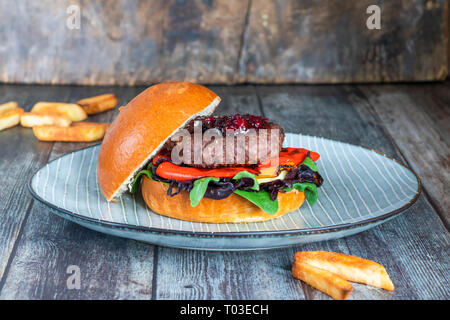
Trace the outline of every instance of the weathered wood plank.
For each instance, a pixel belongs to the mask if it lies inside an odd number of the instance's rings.
[[[11,82],[75,84],[130,84],[158,82],[170,79],[209,82],[231,82],[235,76],[247,8],[247,1],[197,1],[182,2],[173,0],[165,1],[147,1],[143,0],[127,1],[72,1],[66,0],[55,3],[51,1],[32,1],[28,0],[17,3],[0,3],[0,59],[2,66],[0,81]],[[81,17],[79,29],[70,29],[66,26],[67,20],[72,21],[66,10],[71,5],[79,5]]]
[[[5,82],[16,82],[66,84],[134,84],[137,78],[152,81],[162,78],[163,56],[159,54],[163,40],[163,23],[164,13],[167,2],[159,1],[73,1],[64,0],[57,3],[50,1],[28,1],[19,2],[1,2],[0,7],[2,14],[0,33],[2,69],[0,79]],[[71,4],[80,7],[80,29],[66,27],[68,23],[74,21],[66,11]],[[6,45],[3,41],[11,43]]]
[[[17,126],[0,132],[0,170],[2,178],[2,186],[0,189],[0,243],[0,286],[9,261],[22,225],[30,208],[32,201],[26,187],[29,177],[41,166],[46,163],[48,157],[52,147],[52,143],[44,143],[40,142],[35,139],[31,130]],[[20,86],[2,85],[0,88],[0,102],[6,102],[11,100],[17,101],[22,108],[29,110],[35,101],[40,100],[46,100],[51,96],[57,97],[61,99],[67,97],[67,91],[63,88],[57,93],[52,95],[38,87],[28,87]]]
[[[245,27],[246,14],[250,0],[238,1],[217,1],[213,0],[205,1],[198,0],[185,2],[171,0],[167,2],[168,6],[164,19],[162,55],[164,62],[164,76],[156,80],[178,80],[183,79],[189,81],[205,83],[232,83],[236,80],[238,61],[242,44],[242,34]]]
[[[445,79],[448,73],[446,47],[448,36],[447,24],[448,2],[443,0],[439,1],[375,1],[299,1],[253,1],[252,3],[239,72],[240,79],[244,79],[248,82],[278,83],[299,82],[316,83],[409,81]],[[369,6],[375,4],[380,7],[381,19],[381,28],[370,30],[366,27],[366,21],[370,15],[365,12]]]
[[[109,236],[86,229],[52,214],[46,206],[36,201],[31,205],[30,212],[18,244],[0,293],[0,299],[150,299],[152,292],[153,260],[153,246],[130,240]],[[71,93],[62,101],[76,101],[81,98],[112,91],[119,97],[119,104],[125,104],[144,88],[119,88],[69,87]],[[49,161],[71,151],[88,146],[84,143],[55,143]],[[80,267],[81,289],[69,289],[66,284],[68,277],[67,268],[72,265]],[[110,122],[118,111],[117,109],[91,117],[89,121]],[[59,100],[56,93],[60,88],[45,88],[53,95],[52,100]]]
[[[420,177],[429,197],[448,226],[450,222],[450,200],[448,196],[450,190],[450,83],[421,86],[416,85],[406,86],[360,86],[359,89],[364,93],[361,103],[366,100],[376,112],[381,122],[392,137],[410,165]]]
[[[447,43],[448,39],[448,0],[429,0],[375,1],[381,7],[381,30],[370,30],[366,27],[367,7],[374,4],[373,0],[355,1],[332,1],[322,0],[302,1],[288,0],[254,1],[223,0],[167,1],[126,0],[108,1],[40,1],[24,0],[20,1],[4,1],[0,3],[0,81],[7,82],[103,85],[115,84],[130,85],[164,81],[170,79],[195,81],[205,83],[241,83],[246,82],[269,83],[273,82],[284,83],[301,82],[314,83],[400,81],[415,81],[444,79],[448,73]],[[66,12],[70,5],[77,5],[80,10],[80,28],[69,28],[77,12]]]
[[[446,299],[450,297],[448,277],[450,261],[448,256],[450,237],[438,216],[422,195],[415,205],[393,220],[363,233],[338,240],[305,245],[292,251],[299,250],[326,250],[342,252],[359,256],[374,260],[384,265],[388,271],[396,287],[394,294],[364,286],[357,286],[351,298],[362,299],[372,298],[395,299]],[[287,130],[331,138],[380,150],[401,160],[402,158],[367,104],[362,102],[358,90],[347,86],[322,86],[318,87],[304,86],[258,87],[265,115],[280,122]],[[308,298],[328,298],[306,285]],[[305,285],[296,280],[292,280],[297,286]],[[384,87],[379,86],[381,92]]]
[[[350,99],[354,94],[350,86],[259,86],[258,90],[264,109],[265,115],[272,119],[279,119],[287,131],[315,136],[321,136],[340,141],[349,142],[356,145],[373,148],[396,157],[395,149],[377,121],[373,117],[369,110],[351,102]]]
[[[291,281],[290,268],[292,257],[287,249],[267,251],[245,252],[205,252],[164,248],[160,248],[160,255],[158,261],[158,266],[156,294],[157,299],[192,299],[196,300],[209,299],[224,299],[228,300],[245,299],[255,300],[264,299],[304,299],[304,294],[301,286],[297,286]]]

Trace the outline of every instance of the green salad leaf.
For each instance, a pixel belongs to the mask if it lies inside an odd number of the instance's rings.
[[[206,177],[194,181],[194,184],[192,189],[190,192],[190,199],[191,205],[192,207],[196,207],[199,203],[203,197],[207,189],[208,185],[210,181],[218,181],[221,179],[214,177]]]
[[[247,171],[241,171],[232,178],[234,180],[239,180],[245,177],[246,178],[252,178],[254,182],[254,184],[250,189],[258,191],[259,189],[259,185],[258,180],[257,180],[255,175]]]
[[[288,192],[294,189],[296,189],[301,192],[305,191],[305,197],[309,204],[312,205],[316,203],[318,199],[318,195],[317,186],[313,183],[305,182],[299,183],[301,182],[297,182],[295,183],[294,183],[292,188],[284,188],[285,191]]]
[[[232,178],[232,180],[239,180],[243,178],[253,178],[254,184],[250,189],[255,191],[236,190],[233,192],[251,202],[269,214],[275,214],[278,210],[278,200],[272,201],[270,198],[270,193],[266,191],[260,191],[259,183],[255,175],[247,171],[241,171]],[[210,181],[219,181],[221,178],[213,177],[205,177],[194,181],[193,187],[190,193],[190,201],[192,207],[196,207],[204,196]],[[292,188],[284,188],[284,191],[288,192],[294,189],[296,189],[301,192],[305,191],[305,197],[309,204],[312,205],[317,202],[318,198],[317,186],[313,183],[301,182],[303,183],[297,182],[293,184]],[[152,180],[151,164],[145,169],[140,171],[135,177],[133,181],[130,185],[130,192],[135,193],[138,191],[143,175],[145,175]],[[302,163],[317,173],[318,168],[312,159],[308,155]]]
[[[132,183],[131,184],[130,193],[134,193],[133,194],[137,192],[139,188],[142,177],[142,175],[146,175],[148,178],[152,179],[152,174],[151,170],[145,169],[143,170],[141,170],[135,177]]]
[[[318,169],[314,161],[313,161],[308,155],[301,164],[304,165],[305,165],[311,169],[312,171],[317,172],[318,170]]]
[[[240,190],[235,190],[234,193],[235,193],[251,202],[260,208],[264,211],[269,214],[275,214],[278,210],[278,200],[273,201],[270,199],[270,195],[269,192],[263,191],[255,192]]]

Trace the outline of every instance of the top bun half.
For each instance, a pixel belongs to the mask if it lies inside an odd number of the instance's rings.
[[[103,195],[110,201],[125,192],[137,172],[142,169],[147,162],[156,155],[170,137],[176,133],[178,129],[197,116],[209,115],[213,113],[220,101],[219,96],[210,90],[200,85],[187,82],[168,82],[151,86],[137,96],[124,107],[120,108],[120,112],[111,125],[104,138],[100,148],[97,169],[97,179]]]

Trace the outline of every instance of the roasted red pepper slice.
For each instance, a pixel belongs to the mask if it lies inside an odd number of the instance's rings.
[[[279,153],[278,160],[278,165],[288,164],[292,164],[296,166],[303,162],[309,151],[310,157],[313,161],[317,161],[320,156],[318,153],[301,148],[285,148]],[[272,166],[272,162],[271,159],[267,159],[258,165],[257,169],[260,171],[264,168],[268,168]]]
[[[225,167],[217,169],[205,169],[190,167],[180,166],[167,161],[164,161],[157,167],[156,172],[157,175],[165,179],[168,179],[180,181],[185,181],[207,177],[232,178],[238,173],[242,171],[247,171],[256,174],[259,172],[254,169],[245,167]]]
[[[266,160],[258,165],[256,168],[242,167],[225,167],[213,169],[206,169],[183,166],[174,164],[168,161],[164,161],[158,166],[156,171],[157,175],[165,179],[168,179],[180,181],[185,181],[208,177],[230,178],[242,171],[247,171],[254,174],[260,173],[261,169],[268,168],[271,164],[271,160]],[[279,158],[278,165],[288,164],[299,165],[306,157],[309,151],[312,160],[315,161],[320,157],[318,153],[310,151],[306,149],[298,148],[285,148],[283,151],[279,153]],[[170,160],[168,157],[160,155],[156,155],[153,160],[154,165],[161,158],[166,158]]]

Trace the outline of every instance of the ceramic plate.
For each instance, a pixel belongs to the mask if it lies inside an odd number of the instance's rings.
[[[369,229],[394,217],[414,203],[421,191],[420,181],[414,172],[399,162],[374,150],[321,138],[295,134],[286,134],[285,146],[306,148],[318,152],[322,157],[316,162],[325,181],[319,191],[319,201],[311,207],[306,201],[301,208],[282,217],[264,222],[244,223],[225,223],[217,224],[188,222],[162,216],[151,211],[144,203],[140,195],[125,194],[115,203],[106,201],[100,191],[96,181],[96,167],[99,145],[80,150],[63,156],[45,165],[30,179],[29,189],[34,197],[50,207],[53,212],[85,227],[109,234],[138,240],[159,245],[183,248],[210,250],[244,250],[277,248],[311,242],[341,238]]]

